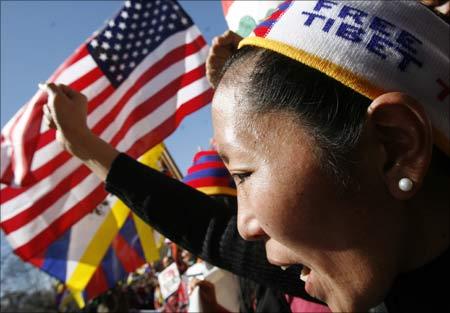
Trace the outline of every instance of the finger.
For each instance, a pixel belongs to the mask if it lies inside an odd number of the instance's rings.
[[[194,286],[200,282],[201,281],[197,278],[192,278],[190,282],[190,285],[193,286]]]
[[[192,278],[190,282],[189,283],[188,289],[188,293],[191,294],[199,282],[200,281],[196,278]]]
[[[211,44],[210,50],[216,51],[221,50],[235,52],[233,51],[237,50],[238,46],[236,43],[236,45],[232,44],[223,44],[216,40],[217,41],[213,41],[212,46]]]
[[[232,31],[228,30],[223,34],[222,35],[217,37],[217,43],[221,45],[230,45],[237,46],[240,41],[241,41],[243,37],[240,36]]]
[[[219,59],[211,60],[211,62],[208,62],[207,72],[212,73],[218,72],[216,73],[221,73],[227,59],[221,59],[223,58]]]
[[[45,121],[48,128],[53,129],[57,129],[57,127],[53,120],[53,119],[45,117]]]
[[[223,46],[214,46],[210,48],[210,56],[216,56],[224,58],[228,58],[238,49],[230,46],[225,47]]]
[[[76,92],[72,89],[66,85],[62,84],[59,84],[59,87],[64,94],[69,98],[73,98]]]
[[[209,51],[208,53],[207,62],[212,63],[210,62],[215,62],[218,60],[222,60],[226,61],[227,59],[231,57],[231,55],[235,52],[233,49],[233,51],[226,49],[222,48],[216,49],[212,47]]]
[[[50,128],[55,129],[57,128],[52,116],[50,110],[47,105],[44,105],[43,108],[44,117],[46,125]]]
[[[212,40],[211,48],[220,48],[233,49],[237,48],[237,45],[234,44],[228,40],[220,36],[216,37]]]
[[[222,72],[217,70],[207,70],[207,75],[209,76],[215,81],[219,80],[222,76]]]
[[[60,89],[62,90],[67,97],[71,99],[84,98],[85,96],[81,93],[71,88],[66,85],[62,84],[59,84]]]
[[[194,289],[198,286],[189,286],[188,294],[189,296],[193,293]]]
[[[49,107],[48,108],[47,104],[44,104],[42,108],[43,110],[44,115],[50,115],[51,117],[51,113]]]
[[[53,117],[50,109],[46,103],[43,107],[43,109],[44,117],[45,117],[50,120],[53,120]]]
[[[60,91],[57,85],[53,83],[41,83],[37,85],[39,86],[39,88],[44,91],[48,93],[49,96],[55,96],[60,93]]]

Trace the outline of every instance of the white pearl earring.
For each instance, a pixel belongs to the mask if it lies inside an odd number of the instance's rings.
[[[398,185],[400,190],[406,192],[407,192],[411,191],[413,187],[413,183],[411,179],[407,178],[402,178],[401,180],[400,178]]]

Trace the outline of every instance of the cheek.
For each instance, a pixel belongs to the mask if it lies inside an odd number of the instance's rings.
[[[305,221],[303,208],[302,203],[303,186],[295,179],[291,176],[284,175],[283,173],[274,171],[270,168],[264,168],[257,171],[247,183],[243,185],[239,192],[239,198],[243,207],[251,207],[254,215],[268,235],[273,238],[280,239],[295,235],[291,232],[301,226]]]
[[[256,177],[249,186],[249,190],[243,191],[244,196],[254,209],[255,215],[265,232],[272,238],[293,249],[312,247],[316,248],[320,246],[324,247],[333,243],[324,235],[334,227],[339,216],[335,215],[338,204],[333,192],[334,186],[330,184],[327,178],[322,176],[318,170],[311,168],[295,168],[291,166],[289,171],[281,171],[267,170]]]

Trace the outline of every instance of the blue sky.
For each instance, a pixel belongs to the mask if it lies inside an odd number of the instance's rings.
[[[46,80],[61,63],[92,33],[103,26],[105,21],[116,13],[122,5],[122,1],[7,1],[1,0],[1,9],[1,126],[3,127],[21,106],[29,100],[36,91],[38,83]],[[207,148],[212,134],[210,114],[210,106],[208,106],[186,118],[175,133],[165,141],[181,171],[185,173],[198,147]],[[181,1],[182,5],[195,22],[204,35],[207,41],[211,42],[213,37],[220,34],[227,28],[222,12],[220,1]],[[1,287],[20,289],[25,287],[28,276],[21,277],[25,285],[20,283],[19,276],[13,285]],[[5,241],[3,232],[1,232],[1,255],[5,256],[11,250]]]
[[[29,100],[36,90],[39,82],[45,81],[62,62],[90,35],[96,30],[103,26],[105,21],[116,13],[122,5],[122,1],[1,1],[1,127],[5,124],[24,103]],[[192,157],[199,147],[207,149],[212,132],[210,114],[210,105],[186,118],[175,133],[167,139],[166,143],[176,162],[184,174],[191,161]],[[220,1],[181,1],[182,6],[188,12],[204,35],[207,41],[211,42],[213,37],[222,33],[226,28]]]

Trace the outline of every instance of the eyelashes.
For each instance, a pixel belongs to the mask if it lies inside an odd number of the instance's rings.
[[[250,177],[251,175],[251,173],[250,172],[246,172],[244,173],[240,173],[232,174],[232,176],[237,186],[238,185],[239,185],[246,181],[246,179]]]

